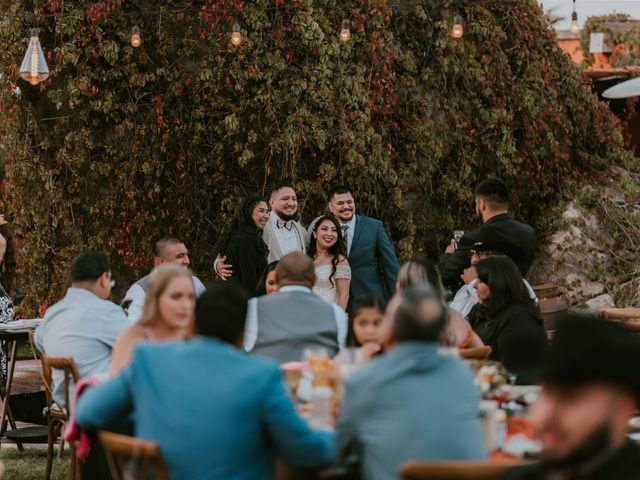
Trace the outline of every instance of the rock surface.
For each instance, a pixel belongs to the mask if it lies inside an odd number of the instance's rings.
[[[575,198],[566,205],[559,220],[557,230],[548,236],[548,240],[539,250],[529,275],[534,284],[553,283],[563,286],[568,302],[573,306],[586,307],[592,310],[615,307],[640,306],[640,176],[616,167],[611,169],[609,180],[606,184],[598,186],[588,186],[578,193]]]

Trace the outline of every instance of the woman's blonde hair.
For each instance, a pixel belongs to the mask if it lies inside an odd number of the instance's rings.
[[[173,264],[165,264],[160,266],[153,272],[152,272],[145,300],[143,313],[138,323],[141,325],[150,325],[157,321],[160,317],[159,304],[159,298],[164,292],[172,280],[181,277],[185,277],[192,281],[192,273],[189,269]]]

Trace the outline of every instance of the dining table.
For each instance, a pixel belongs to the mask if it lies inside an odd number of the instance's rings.
[[[42,319],[24,319],[0,324],[0,342],[6,342],[7,346],[6,350],[7,354],[7,374],[5,382],[0,389],[0,442],[10,431],[12,439],[20,438],[25,441],[15,441],[19,450],[22,451],[23,447],[22,443],[30,443],[29,435],[21,435],[21,431],[27,434],[33,430],[33,427],[18,428],[14,417],[12,413],[9,400],[11,396],[18,352],[18,346],[20,342],[27,342],[29,339],[29,332],[35,330]],[[42,433],[38,431],[38,439]],[[7,430],[9,425],[12,430]]]

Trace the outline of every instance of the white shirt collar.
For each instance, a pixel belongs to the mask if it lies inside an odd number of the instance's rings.
[[[311,293],[311,289],[305,286],[299,285],[289,285],[281,287],[277,290],[280,292],[300,292]]]

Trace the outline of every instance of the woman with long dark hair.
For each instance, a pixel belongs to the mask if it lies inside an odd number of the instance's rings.
[[[316,282],[313,288],[313,292],[330,303],[334,303],[346,310],[349,299],[349,292],[351,277],[351,270],[346,257],[346,252],[341,227],[336,217],[330,214],[325,214],[318,219],[313,228],[310,244],[307,253],[313,260],[316,276]]]
[[[397,289],[399,292],[404,290],[410,286],[422,283],[426,283],[433,287],[444,303],[446,304],[446,294],[440,273],[436,264],[428,258],[423,257],[419,257],[411,260],[402,265],[397,278]],[[473,330],[467,320],[455,311],[449,308],[447,318],[447,322],[442,331],[440,342],[443,346],[463,348],[473,348],[483,346],[483,342]]]
[[[221,256],[226,258],[226,263],[233,265],[233,273],[230,279],[241,283],[249,292],[253,292],[267,264],[268,249],[262,238],[262,232],[269,218],[267,202],[259,196],[251,196],[242,202],[232,222],[231,227],[223,246]]]
[[[480,303],[475,306],[469,316],[476,332],[486,345],[492,346],[491,359],[502,362],[506,369],[519,376],[519,383],[528,378],[538,366],[547,347],[547,339],[538,308],[531,299],[527,291],[520,271],[514,262],[508,257],[491,257],[477,263],[476,268],[478,278],[475,287]]]

